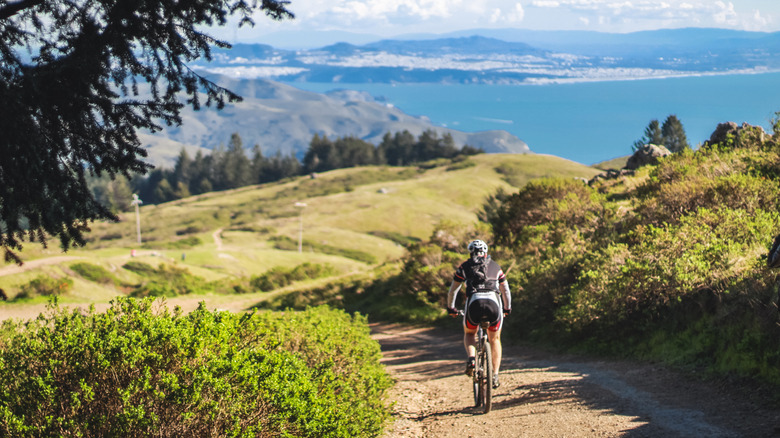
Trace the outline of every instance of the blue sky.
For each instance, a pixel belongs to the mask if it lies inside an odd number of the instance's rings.
[[[262,40],[262,35],[278,31],[321,30],[335,30],[376,35],[385,37],[409,33],[445,33],[450,31],[477,28],[515,28],[545,30],[589,30],[620,33],[644,30],[689,27],[710,27],[757,31],[780,31],[780,0],[745,0],[733,1],[715,0],[496,0],[291,0],[289,7],[296,15],[296,19],[277,23],[263,17],[257,17],[255,28],[225,29],[215,32],[218,36],[233,41]]]

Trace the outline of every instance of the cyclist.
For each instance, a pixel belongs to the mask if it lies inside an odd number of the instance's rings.
[[[498,375],[502,354],[501,340],[500,340],[503,318],[511,313],[511,296],[509,286],[504,273],[501,268],[488,254],[488,246],[483,240],[474,240],[467,245],[470,257],[457,268],[448,292],[447,305],[447,311],[453,317],[459,315],[455,305],[458,292],[465,281],[466,287],[466,302],[463,322],[464,338],[464,345],[468,356],[466,374],[471,376],[474,370],[477,338],[476,334],[479,323],[483,321],[489,322],[488,337],[491,346],[494,372],[492,386],[497,389],[500,385]]]

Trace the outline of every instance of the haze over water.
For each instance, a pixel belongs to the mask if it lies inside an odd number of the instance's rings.
[[[508,131],[526,142],[534,153],[555,155],[585,164],[592,164],[630,154],[632,143],[642,137],[645,128],[653,118],[662,122],[669,114],[676,114],[683,124],[690,144],[694,147],[706,141],[719,123],[729,121],[758,125],[771,132],[770,121],[780,109],[780,73],[743,75],[701,76],[642,80],[533,85],[352,84],[313,83],[291,83],[295,87],[320,92],[341,88],[365,91],[399,108],[408,114],[429,117],[434,124],[468,132],[498,129]]]

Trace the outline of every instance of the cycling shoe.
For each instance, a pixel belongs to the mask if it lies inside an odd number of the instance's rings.
[[[474,375],[473,374],[475,369],[475,358],[472,357],[467,360],[467,362],[465,374],[470,377]]]

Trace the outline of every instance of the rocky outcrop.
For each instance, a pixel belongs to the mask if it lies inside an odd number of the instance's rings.
[[[651,144],[647,144],[635,152],[628,160],[624,169],[635,170],[643,166],[650,164],[656,164],[659,158],[661,158],[672,154],[665,146]]]
[[[749,139],[753,141],[762,143],[766,141],[769,135],[765,132],[763,128],[759,126],[754,126],[744,122],[740,127],[737,123],[729,121],[724,123],[719,123],[707,142],[707,145],[719,144],[732,146],[740,146],[743,139]]]
[[[610,169],[591,178],[587,183],[591,186],[600,181],[611,180],[626,176],[634,175],[636,170],[643,166],[651,164],[656,164],[659,158],[672,154],[666,147],[652,144],[648,144],[637,150],[628,160],[623,169]]]
[[[587,184],[591,186],[600,181],[616,179],[623,176],[631,176],[635,174],[636,171],[625,168],[619,170],[615,169],[610,169],[602,173],[595,176],[589,180],[587,180]]]

